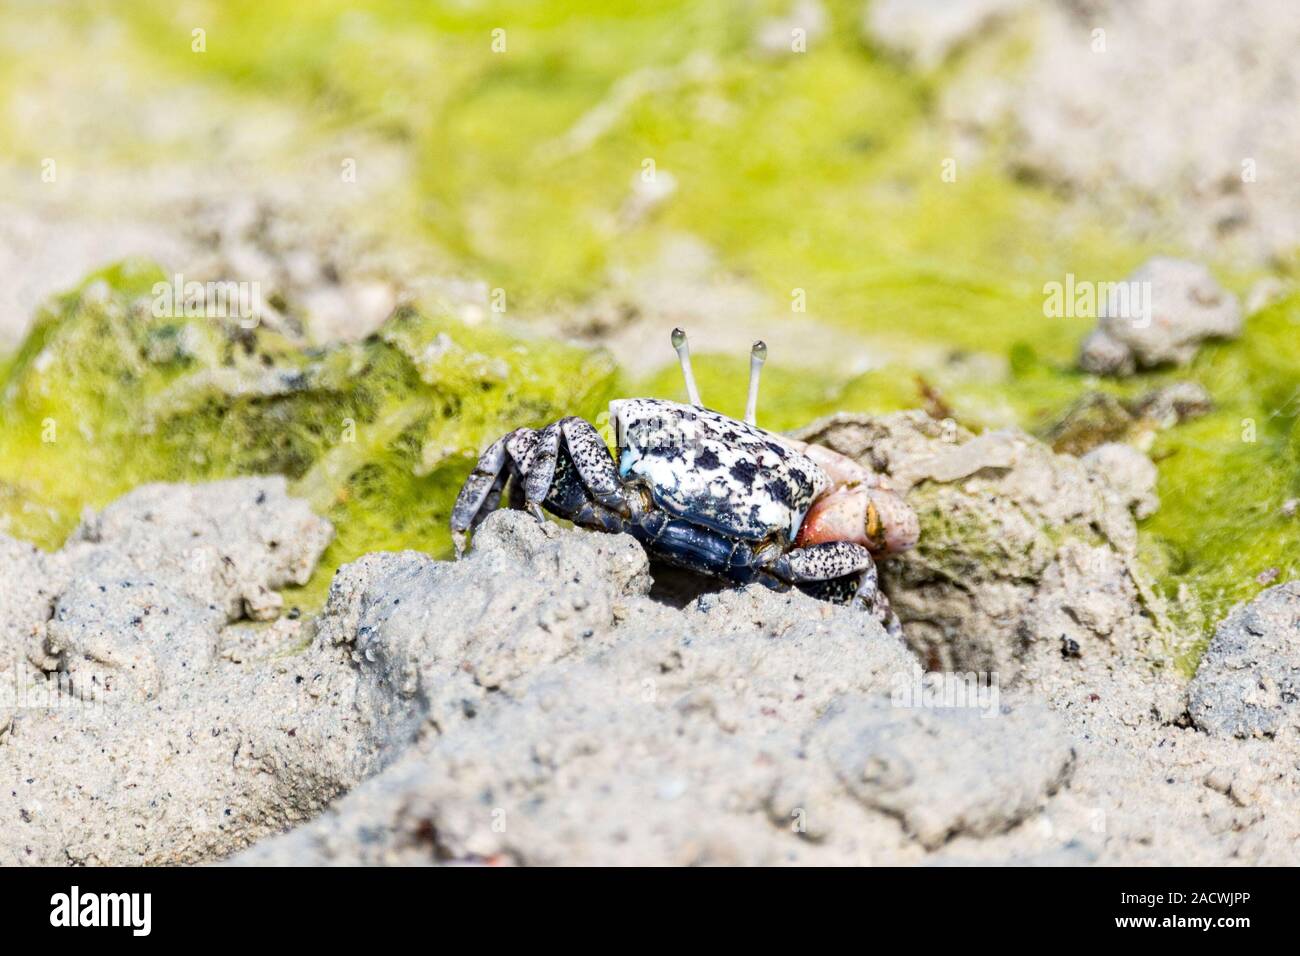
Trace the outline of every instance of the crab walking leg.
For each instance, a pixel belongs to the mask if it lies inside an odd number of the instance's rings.
[[[508,436],[503,436],[488,447],[480,457],[473,471],[462,487],[452,509],[451,524],[452,535],[457,557],[463,555],[466,538],[466,532],[470,530],[484,505],[492,496],[495,488],[499,499],[499,486],[507,459],[506,445]]]
[[[750,373],[746,411],[744,421],[751,425],[756,425],[756,413],[760,373],[767,356],[767,347],[763,341],[759,340],[753,344],[751,351]]]
[[[541,522],[545,519],[540,505],[546,498],[550,490],[555,474],[560,449],[561,423],[556,422],[549,425],[539,433],[529,469],[524,474],[525,507]]]
[[[777,557],[769,567],[776,576],[791,583],[802,583],[824,581],[840,578],[874,568],[874,562],[868,550],[864,546],[842,541],[834,541],[791,550]]]
[[[871,613],[882,625],[891,636],[902,637],[902,626],[887,597],[878,585],[877,570],[873,563],[872,567],[862,573],[852,602]]]
[[[702,401],[693,374],[690,357],[689,346],[685,332],[679,328],[675,328],[671,335],[671,343],[678,356],[690,403],[695,406],[702,407]]]
[[[561,420],[560,424],[566,449],[582,481],[593,498],[603,506],[626,516],[628,512],[628,505],[618,473],[616,464],[599,432],[588,421],[576,416],[571,416]]]
[[[508,434],[505,439],[507,451],[518,474],[523,475],[530,471],[533,457],[538,444],[539,433],[532,428],[522,427]]]
[[[778,557],[769,567],[772,574],[783,580],[796,585],[826,582],[857,575],[857,581],[851,599],[852,603],[872,613],[888,632],[895,635],[901,634],[901,627],[884,594],[879,590],[876,566],[870,552],[862,545],[841,541],[833,541],[794,549]]]

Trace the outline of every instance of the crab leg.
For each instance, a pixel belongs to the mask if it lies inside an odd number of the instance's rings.
[[[454,546],[458,557],[464,552],[466,532],[473,526],[485,503],[492,497],[495,489],[499,501],[500,487],[504,482],[503,470],[507,461],[507,439],[511,436],[503,436],[488,447],[480,457],[473,471],[462,487],[452,510],[451,527]]]
[[[524,475],[524,487],[527,510],[540,521],[545,520],[540,506],[549,493],[554,477],[558,458],[561,435],[561,422],[555,422],[543,429],[539,434],[529,469]]]
[[[618,473],[616,464],[599,432],[588,421],[576,416],[570,416],[560,421],[563,438],[571,459],[581,479],[593,498],[605,507],[627,516],[628,506]]]
[[[835,579],[872,569],[874,578],[874,563],[869,551],[863,546],[844,541],[832,541],[792,550],[781,555],[769,566],[772,573],[782,579],[794,584]]]
[[[768,568],[774,576],[797,586],[828,582],[857,575],[857,581],[849,602],[869,611],[891,635],[901,635],[901,626],[884,593],[879,589],[876,566],[870,552],[863,546],[843,541],[832,541],[792,550],[778,557]]]
[[[532,459],[538,444],[538,432],[532,428],[520,427],[506,436],[506,449],[518,474],[527,474],[531,469]]]

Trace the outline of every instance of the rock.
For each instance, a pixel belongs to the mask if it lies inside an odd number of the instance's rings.
[[[1002,18],[1024,6],[1023,0],[875,0],[867,6],[864,21],[864,32],[868,38],[927,70],[937,67],[957,48]]]
[[[955,616],[951,620],[1016,628],[1005,673],[924,673],[915,655],[867,615],[800,594],[720,585],[673,605],[659,602],[645,553],[630,537],[593,534],[503,510],[483,523],[465,560],[445,563],[414,551],[370,554],[340,569],[319,619],[253,623],[245,598],[202,603],[170,543],[151,558],[135,542],[182,542],[250,490],[244,483],[175,491],[188,505],[172,534],[140,500],[107,509],[100,541],[79,539],[53,556],[6,544],[0,570],[28,580],[39,617],[55,612],[42,639],[42,671],[18,661],[35,680],[16,697],[0,697],[0,772],[11,782],[0,808],[0,863],[195,863],[234,857],[237,863],[635,863],[1292,862],[1300,829],[1292,747],[1284,740],[1218,738],[1185,725],[1182,684],[1151,665],[1123,549],[1104,536],[1076,536],[1073,521],[1133,520],[1078,463],[1013,432],[975,438],[920,416],[842,417],[843,434],[869,442],[862,457],[895,469],[914,497],[936,487],[977,500],[1003,526],[1014,529],[996,503],[1003,494],[1052,543],[1041,572],[1019,581],[990,572],[967,582],[981,612],[1024,596],[1004,617]],[[238,533],[228,542],[252,577],[220,581],[206,594],[219,599],[288,574],[259,540]],[[321,528],[293,520],[276,550],[307,555]],[[980,635],[950,645],[968,660],[990,640]],[[917,595],[946,598],[922,575]],[[267,506],[296,508],[272,489]],[[1072,518],[1089,488],[1096,500]],[[1061,633],[1079,646],[1065,657]]]
[[[1168,428],[1205,415],[1214,410],[1214,401],[1204,386],[1194,381],[1187,380],[1174,382],[1155,389],[1139,398],[1128,407],[1135,417],[1153,422],[1157,427]]]
[[[55,556],[7,543],[1,554],[35,610],[5,613],[24,628],[9,653],[38,646],[22,694],[0,699],[0,771],[12,782],[0,863],[192,863],[223,858],[256,842],[238,863],[898,863],[1069,859],[1080,862],[1186,859],[1189,846],[1220,860],[1233,848],[1250,860],[1281,860],[1291,817],[1279,813],[1279,770],[1265,758],[1222,751],[1207,734],[1168,726],[1183,709],[1178,688],[1143,673],[1143,617],[1123,545],[1072,530],[1079,520],[1122,529],[1131,505],[1078,462],[1013,431],[976,437],[916,414],[873,419],[841,417],[841,437],[866,442],[861,454],[915,496],[985,511],[1008,550],[1008,569],[963,578],[980,614],[1023,596],[1003,617],[954,614],[951,625],[1006,627],[1006,634],[951,642],[951,658],[970,662],[986,651],[1013,683],[1046,691],[1052,709],[1014,689],[999,697],[998,674],[923,674],[914,655],[866,615],[799,594],[720,586],[673,606],[654,600],[649,560],[635,540],[539,523],[520,511],[492,514],[462,562],[440,562],[416,552],[372,553],[340,570],[318,620],[251,624],[249,594],[310,569],[329,527],[286,496],[282,482],[259,478],[194,488],[149,488],[109,506]],[[932,619],[960,606],[921,574],[898,603],[935,598]],[[187,556],[214,546],[231,575],[195,576]],[[959,563],[992,545],[955,534],[944,546]],[[946,694],[909,694],[923,676]],[[1166,749],[1151,734],[1188,734]],[[286,655],[275,645],[301,640],[307,647]]]
[[[1140,301],[1146,296],[1147,309],[1140,309],[1131,296],[1126,307],[1121,307],[1118,294],[1113,292],[1103,313],[1100,302],[1098,327],[1085,343],[1080,356],[1081,369],[1099,375],[1128,375],[1133,371],[1168,364],[1187,365],[1205,339],[1234,338],[1240,334],[1242,315],[1236,296],[1224,290],[1203,265],[1170,258],[1153,258],[1130,275],[1121,286],[1150,290],[1135,298]]]
[[[1024,55],[1024,65],[1010,81],[1001,70],[973,69],[964,79],[948,84],[946,112],[957,129],[968,130],[977,122],[989,143],[1006,141],[1008,125],[1012,129],[1010,166],[1077,198],[1076,210],[1111,215],[1141,241],[1164,236],[1219,259],[1237,256],[1259,263],[1282,261],[1300,242],[1300,182],[1275,171],[1287,169],[1300,149],[1300,116],[1286,97],[1260,96],[1256,91],[1293,89],[1300,85],[1300,69],[1293,54],[1300,40],[1300,17],[1290,0],[1258,0],[1247,7],[1225,0],[1089,0],[1035,5],[1033,17],[1024,17],[1012,51],[994,49],[997,64]]]
[[[1124,442],[1143,448],[1150,446],[1155,429],[1171,428],[1214,411],[1214,401],[1198,381],[1176,381],[1152,390],[1129,402],[1107,392],[1090,392],[1079,397],[1042,435],[1054,451],[1082,458],[1095,448],[1110,442]]]
[[[1129,376],[1137,370],[1136,362],[1132,349],[1123,341],[1105,330],[1098,328],[1089,334],[1082,345],[1079,364],[1084,371],[1100,375]]]
[[[1168,429],[1208,413],[1214,409],[1213,399],[1202,385],[1192,381],[1178,381],[1157,388],[1129,402],[1102,391],[1088,392],[1075,401],[1042,434],[1054,451],[1081,457],[1105,443],[1130,443],[1144,450],[1150,446],[1155,430]]]
[[[166,584],[135,573],[122,574],[121,568],[80,575],[58,596],[39,660],[32,661],[44,670],[68,676],[71,694],[84,702],[103,697],[119,702],[126,695],[141,703],[158,697],[166,686],[210,669],[225,615],[211,607],[196,605]]]
[[[314,515],[305,502],[289,497],[283,476],[231,480],[203,485],[150,484],[136,488],[100,512],[85,519],[66,546],[74,566],[86,556],[112,550],[138,569],[148,568],[176,580],[181,591],[196,603],[215,605],[227,619],[237,619],[246,612],[255,619],[267,619],[281,605],[273,590],[290,584],[305,585],[334,532],[328,522]]]
[[[1123,441],[1132,434],[1135,424],[1134,416],[1120,399],[1106,392],[1090,392],[1077,399],[1046,432],[1043,437],[1055,452],[1082,457],[1092,449],[1106,443]]]
[[[0,864],[190,864],[220,856],[319,811],[328,800],[372,772],[389,743],[371,731],[378,723],[356,713],[357,670],[348,658],[327,645],[244,669],[224,665],[217,654],[223,626],[246,616],[251,596],[307,577],[333,533],[330,525],[287,494],[283,478],[250,478],[199,486],[148,486],[126,496],[86,522],[60,553],[46,556],[6,540],[0,551],[0,571],[20,605],[5,605],[4,649],[26,651],[11,669],[19,686],[0,709],[0,775],[11,782],[0,815],[6,839],[0,847]]]
[[[911,551],[881,564],[881,580],[903,623],[908,643],[931,669],[991,672],[1012,682],[1032,657],[1039,662],[1035,670],[1069,667],[1060,652],[1063,639],[1076,643],[1084,657],[1110,658],[1121,652],[1141,656],[1159,631],[1150,588],[1135,564],[1137,537],[1133,511],[1152,507],[1151,474],[1126,452],[1110,450],[1104,455],[1124,457],[1133,473],[1121,489],[1073,456],[1054,454],[1048,446],[1021,432],[1009,431],[976,436],[914,412],[876,417],[840,414],[813,424],[796,434],[804,440],[818,442],[871,466],[905,494],[922,521],[920,543]]]
[[[849,792],[869,806],[900,818],[905,828],[929,849],[936,849],[958,832],[982,837],[1015,827],[1067,781],[1075,755],[1054,714],[1039,706],[990,714],[971,708],[925,710],[894,708],[878,702],[857,702],[828,716],[816,742]]]
[[[207,672],[215,656],[222,626],[245,617],[262,621],[275,616],[283,601],[274,589],[290,584],[305,584],[333,533],[331,525],[311,512],[304,502],[289,497],[283,477],[240,479],[200,486],[155,484],[140,487],[84,521],[58,556],[68,583],[59,592],[41,640],[32,644],[27,657],[36,668],[68,678],[72,694],[85,700],[120,694],[142,702],[156,698],[168,684]]]
[[[59,583],[58,559],[24,542],[0,534],[0,568],[4,568],[3,585],[0,589],[0,676],[0,681],[7,679],[18,663],[41,646]]]
[[[888,691],[915,671],[914,658],[867,616],[793,592],[779,594],[758,586],[704,594],[679,612],[649,600],[648,562],[633,539],[557,528],[516,512],[498,512],[484,522],[466,559],[453,565],[410,555],[373,555],[342,570],[320,624],[321,640],[345,645],[434,728],[396,763],[343,800],[319,821],[240,856],[238,863],[401,863],[444,861],[593,864],[839,862],[914,858],[960,834],[976,838],[1013,829],[1064,781],[1072,761],[1069,741],[1042,711],[896,706]],[[895,786],[862,775],[874,762],[890,762],[915,776]]]
[[[1159,499],[1156,489],[1158,474],[1156,467],[1146,455],[1130,446],[1116,443],[1108,443],[1099,446],[1083,456],[1081,460],[1091,475],[1111,490],[1123,507],[1131,510],[1137,519],[1149,518],[1159,507]]]
[[[1237,607],[1219,624],[1189,689],[1189,710],[1196,727],[1214,736],[1273,737],[1294,731],[1300,718],[1300,605],[1300,582],[1289,582],[1266,590],[1252,601]]]
[[[562,539],[559,527],[514,513],[485,522],[477,532],[471,557],[450,564],[416,552],[371,554],[339,570],[317,627],[320,642],[343,647],[374,677],[365,689],[378,713],[395,712],[393,702],[406,701],[404,734],[428,719],[444,730],[453,727],[489,693],[503,692],[524,675],[545,664],[610,639],[607,633],[633,596],[649,590],[648,560],[631,537],[584,534]]]

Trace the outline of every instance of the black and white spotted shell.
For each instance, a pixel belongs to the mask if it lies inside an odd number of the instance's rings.
[[[620,475],[644,479],[656,503],[672,515],[740,539],[758,541],[776,532],[794,538],[811,504],[831,485],[828,477],[817,464],[770,433],[708,409],[656,399],[628,399],[610,403],[611,418],[617,428]]]

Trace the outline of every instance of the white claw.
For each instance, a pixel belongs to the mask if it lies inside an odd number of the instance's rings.
[[[456,560],[460,560],[463,557],[466,549],[467,535],[463,532],[453,532],[452,537]]]
[[[671,340],[673,347],[677,353],[684,378],[690,403],[695,406],[702,407],[700,395],[694,378],[690,359],[689,346],[685,332],[679,328],[675,328],[672,333]]]
[[[761,368],[767,357],[767,347],[763,341],[759,340],[754,343],[751,350],[750,376],[749,381],[747,404],[744,421],[751,425],[756,425],[756,412]]]
[[[545,517],[540,505],[535,502],[529,502],[526,506],[529,513],[533,515],[536,520],[540,523],[545,523]]]

